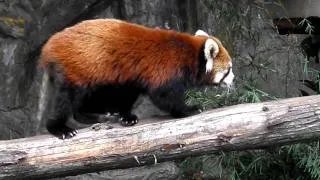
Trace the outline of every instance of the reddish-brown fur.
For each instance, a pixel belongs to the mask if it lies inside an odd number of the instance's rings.
[[[57,33],[50,38],[43,48],[41,56],[42,62],[40,63],[44,66],[51,62],[58,64],[69,81],[77,85],[84,86],[111,83],[124,83],[128,81],[135,80],[141,81],[151,88],[157,88],[174,77],[182,76],[182,68],[188,68],[194,77],[198,71],[199,56],[201,48],[207,37],[195,36],[188,34],[165,30],[149,28],[112,19],[98,19],[96,20],[84,21],[74,26]],[[219,66],[226,67],[228,62],[224,62],[228,58],[220,57],[223,61],[215,60],[215,64],[220,62]],[[228,53],[219,42],[220,49]],[[219,56],[226,56],[222,53],[219,53],[216,59],[220,59]]]

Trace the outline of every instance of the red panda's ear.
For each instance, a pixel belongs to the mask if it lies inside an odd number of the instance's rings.
[[[195,36],[204,36],[209,37],[209,35],[204,31],[199,29],[199,30],[196,31]]]
[[[207,63],[206,64],[206,73],[208,73],[212,71],[213,67],[213,60],[217,55],[219,52],[219,47],[216,41],[212,39],[210,39],[210,38],[206,40],[204,48],[204,52]]]

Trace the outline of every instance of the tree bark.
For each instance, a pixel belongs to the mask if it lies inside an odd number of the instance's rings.
[[[82,175],[71,176],[60,178],[55,178],[49,180],[89,180],[87,179],[94,180],[129,180],[178,180],[182,180],[181,175],[181,171],[179,167],[173,162],[164,162],[162,163],[158,163],[158,164],[142,166],[125,169],[119,169],[103,171],[98,173],[89,173]]]
[[[61,140],[49,135],[43,135],[34,137],[4,141],[0,141],[0,178],[4,179],[35,178],[45,178],[79,174],[103,170],[134,167],[181,158],[188,156],[225,150],[238,150],[262,148],[309,140],[320,137],[320,96],[309,96],[252,104],[244,104],[206,111],[198,115],[180,119],[173,119],[149,122],[145,124],[141,123],[132,127],[115,127],[110,129],[110,125],[104,124],[97,125],[81,130],[77,136],[71,139]]]

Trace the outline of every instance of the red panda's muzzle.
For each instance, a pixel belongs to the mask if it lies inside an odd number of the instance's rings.
[[[216,72],[215,75],[213,82],[214,85],[218,85],[222,87],[231,87],[233,82],[234,76],[231,65],[227,70],[224,70]]]

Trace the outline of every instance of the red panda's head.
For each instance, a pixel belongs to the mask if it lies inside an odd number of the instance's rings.
[[[210,36],[205,32],[201,30],[198,30],[195,34],[195,36],[202,36],[207,38],[204,45],[203,51],[206,62],[205,67],[206,75],[208,83],[213,84],[230,87],[232,84],[234,77],[234,75],[232,69],[232,60],[228,52],[223,46],[219,39],[215,38],[217,37]]]

